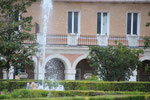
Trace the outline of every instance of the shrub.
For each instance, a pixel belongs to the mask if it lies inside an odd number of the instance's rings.
[[[0,95],[0,99],[8,99],[12,98],[11,95]]]
[[[20,89],[18,90],[14,90],[12,94],[12,97],[15,98],[32,98],[43,97],[47,97],[47,96],[49,92],[44,90],[30,90],[24,89]]]
[[[150,82],[111,82],[95,81],[58,81],[61,82],[59,83],[64,85],[65,90],[89,90],[106,91],[135,91],[150,92]],[[33,82],[30,80],[22,80],[24,81],[18,80],[0,80],[0,91],[4,90],[2,89],[7,89],[9,91],[13,91],[15,89],[22,89],[26,88],[26,86],[28,82]],[[50,82],[51,81],[46,81],[49,82],[48,84],[50,84]],[[42,81],[37,81],[40,82]],[[35,82],[37,82],[36,80]]]
[[[35,98],[40,97],[67,97],[82,96],[97,96],[112,95],[125,95],[123,96],[128,95],[145,95],[145,93],[143,92],[130,92],[114,91],[95,91],[91,90],[85,91],[86,90],[82,91],[84,90],[80,91],[82,90],[77,90],[71,91],[73,90],[67,91],[54,91],[38,90],[33,90],[19,89],[20,90],[16,90],[11,94],[13,98],[33,98],[37,97]]]
[[[86,78],[86,80],[97,81],[99,78],[97,76],[93,75],[89,78]]]
[[[66,90],[92,90],[107,91],[137,91],[150,92],[150,82],[105,82],[93,81],[95,82],[91,81],[63,81],[62,83],[64,86]]]

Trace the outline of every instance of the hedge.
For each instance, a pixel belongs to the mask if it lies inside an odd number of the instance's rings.
[[[5,90],[3,89],[7,89],[9,91],[13,91],[15,89],[22,89],[26,88],[27,83],[30,83],[34,81],[35,82],[40,82],[42,81],[30,80],[0,80],[0,91]]]
[[[15,90],[11,93],[4,95],[0,95],[0,99],[10,99],[12,100],[14,98],[19,98],[21,99],[26,98],[30,99],[28,98],[42,98],[40,97],[47,98],[56,98],[61,97],[61,99],[61,100],[63,100],[62,98],[66,98],[64,97],[71,98],[67,100],[148,100],[150,96],[148,96],[150,95],[142,92],[130,92],[114,91],[78,91],[80,90],[72,91],[54,91],[38,90],[32,90],[22,89],[18,89],[20,90]],[[65,100],[67,99],[64,99]]]
[[[90,90],[86,91],[80,90],[76,90],[72,91],[74,90],[66,91],[54,91],[38,90],[30,90],[24,89],[21,89],[13,91],[13,93],[11,94],[13,98],[21,98],[19,97],[23,98],[27,98],[26,97],[30,98],[41,97],[63,97],[68,96],[66,97],[70,96],[68,97],[72,96],[70,97],[77,96],[96,96],[111,95],[144,95],[147,93],[141,92],[129,92],[125,91],[127,92],[117,91],[94,91]]]
[[[60,81],[60,84],[63,84],[66,91],[67,90],[89,90],[106,91],[137,91],[146,92],[150,92],[150,82],[110,82],[94,81]],[[15,89],[20,89],[25,88],[27,83],[33,81],[29,81],[23,80],[25,81],[18,80],[20,81],[8,80],[0,80],[0,91],[2,91],[4,89],[8,89],[8,91],[13,91]],[[37,82],[36,80],[35,82]],[[40,80],[39,82],[41,82]],[[48,82],[50,82],[49,80]]]
[[[98,82],[93,81],[95,82],[89,81],[65,81],[61,82],[64,86],[66,90],[92,90],[107,91],[139,91],[146,92],[150,92],[150,82],[100,82],[96,81]]]

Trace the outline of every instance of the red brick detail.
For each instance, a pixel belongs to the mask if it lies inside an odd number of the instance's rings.
[[[61,54],[64,56],[67,58],[68,58],[69,62],[70,60],[71,66],[77,58],[83,54]]]

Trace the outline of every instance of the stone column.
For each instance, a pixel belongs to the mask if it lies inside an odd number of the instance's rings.
[[[65,69],[65,80],[75,80],[75,78],[76,70],[71,69],[67,69],[66,71]]]

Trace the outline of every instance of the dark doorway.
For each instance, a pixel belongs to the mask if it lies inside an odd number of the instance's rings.
[[[89,64],[87,60],[88,59],[84,59],[82,60],[77,64],[76,71],[75,79],[78,80],[84,80],[84,78],[85,80],[84,75],[88,73],[88,74],[92,74],[93,73],[92,69]]]
[[[142,66],[138,68],[138,75],[137,80],[140,81],[150,81],[150,71],[145,70],[147,69],[146,66],[150,66],[150,61],[148,60],[146,60],[142,62]]]

